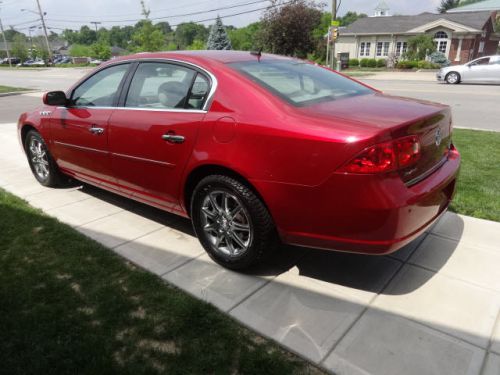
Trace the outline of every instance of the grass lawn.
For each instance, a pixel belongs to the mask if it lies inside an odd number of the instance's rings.
[[[100,245],[67,226],[31,207],[23,201],[0,189],[0,353],[1,373],[12,374],[117,374],[153,374],[157,373],[180,374],[319,374],[319,370],[268,341],[254,334],[208,304],[202,302],[173,287],[166,285],[161,279],[134,266]]]
[[[462,164],[457,189],[457,193],[451,206],[451,210],[462,214],[500,222],[500,133],[459,129],[455,129],[453,135],[454,143],[460,152],[462,157]]]
[[[13,87],[0,85],[0,93],[16,92],[19,91],[25,91],[28,89],[23,88]]]

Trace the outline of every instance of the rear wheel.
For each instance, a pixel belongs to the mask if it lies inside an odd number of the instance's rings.
[[[30,130],[26,136],[24,145],[30,167],[37,181],[44,186],[54,187],[60,184],[60,172],[47,147],[46,143],[38,132],[34,130]]]
[[[191,202],[191,213],[194,229],[201,243],[211,258],[225,267],[232,269],[241,269],[249,267],[257,263],[275,247],[276,241],[275,228],[271,216],[263,203],[250,188],[238,181],[227,176],[213,175],[202,179],[195,188]]]
[[[455,72],[451,72],[446,75],[445,80],[448,84],[456,84],[460,83],[461,78],[459,73]]]

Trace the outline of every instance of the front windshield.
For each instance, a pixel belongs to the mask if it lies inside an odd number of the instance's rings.
[[[305,106],[322,102],[335,100],[343,98],[373,93],[373,90],[340,75],[326,69],[305,62],[292,60],[282,61],[271,60],[269,61],[247,61],[228,64],[271,92],[295,106]]]

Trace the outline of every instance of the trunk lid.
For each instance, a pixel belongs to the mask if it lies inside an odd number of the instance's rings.
[[[402,180],[409,185],[416,183],[430,174],[446,161],[448,152],[451,145],[451,112],[448,106],[426,101],[392,96],[378,93],[371,95],[365,95],[341,100],[322,103],[299,109],[302,113],[314,117],[336,119],[335,123],[345,121],[352,125],[354,121],[359,127],[359,132],[373,133],[374,129],[378,137],[385,135],[388,138],[396,139],[410,135],[418,136],[421,147],[421,156],[417,163],[408,168],[399,171]]]

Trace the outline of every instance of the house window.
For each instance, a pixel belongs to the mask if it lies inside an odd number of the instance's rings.
[[[369,56],[370,54],[371,43],[369,42],[362,42],[360,45],[360,56]]]
[[[396,47],[396,56],[401,56],[405,54],[407,50],[407,42],[397,42]]]
[[[434,39],[448,39],[448,37],[447,33],[443,31],[440,31],[436,33],[435,32]]]
[[[439,31],[434,34],[434,40],[436,44],[436,47],[438,51],[444,53],[442,54],[446,54],[448,45],[448,34],[443,31]]]
[[[380,57],[381,56],[388,56],[390,44],[389,42],[378,42],[377,45],[376,52],[376,56]]]

